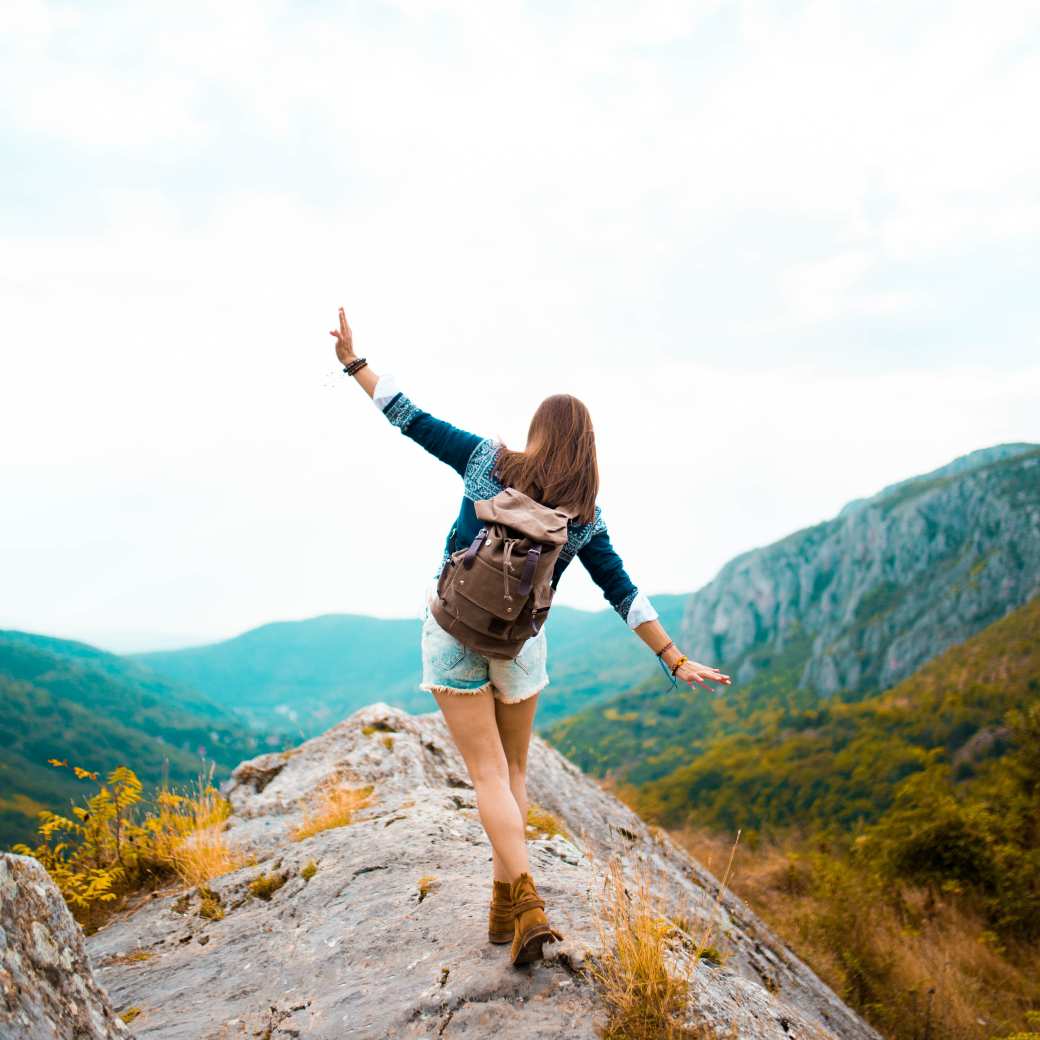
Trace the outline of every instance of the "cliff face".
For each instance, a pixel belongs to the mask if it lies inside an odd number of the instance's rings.
[[[546,959],[522,970],[509,965],[508,950],[485,941],[491,857],[463,766],[438,714],[412,716],[375,704],[292,752],[262,756],[237,767],[227,790],[233,807],[227,841],[256,855],[256,863],[213,881],[208,917],[197,893],[159,895],[89,937],[89,953],[117,1008],[140,1007],[132,1028],[138,1037],[197,1040],[244,1036],[325,1038],[524,1037],[594,1038],[605,1017],[600,993],[582,968],[599,947],[595,915],[607,859],[618,857],[629,881],[644,866],[669,910],[694,932],[713,919],[721,964],[702,960],[694,966],[690,1022],[707,1023],[722,1037],[874,1039],[876,1035],[734,897],[715,898],[717,881],[661,833],[652,833],[636,816],[536,737],[530,755],[530,795],[574,836],[531,837],[532,872],[565,941],[546,946]],[[372,802],[349,824],[294,842],[292,835],[324,783],[372,786]],[[677,966],[690,967],[691,953],[677,930],[670,954]],[[281,885],[262,898],[248,886],[262,874]],[[224,916],[211,912],[214,899]]]
[[[849,503],[838,517],[732,560],[708,585],[692,595],[684,621],[684,638],[692,656],[724,664],[742,684],[781,662],[794,682],[826,695],[839,690],[879,690],[892,686],[949,646],[962,641],[1040,592],[1040,449],[1033,445],[1006,445],[974,453],[930,474],[892,486],[869,499]]]

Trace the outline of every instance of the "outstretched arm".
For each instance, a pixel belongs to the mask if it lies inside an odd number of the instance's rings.
[[[482,443],[482,438],[435,417],[414,405],[394,384],[393,376],[378,376],[367,363],[354,373],[354,379],[359,382],[391,424],[430,453],[464,476],[467,464],[475,448]],[[342,364],[347,365],[356,358],[351,331],[343,309],[339,309],[339,329],[329,331],[336,339],[336,354]]]
[[[608,601],[639,637],[656,654],[664,648],[661,658],[670,672],[685,655],[674,644],[658,619],[658,615],[646,595],[637,589],[625,571],[622,560],[612,546],[602,517],[597,515],[597,530],[577,555],[595,582],[599,585]],[[697,663],[687,658],[675,672],[675,678],[686,682],[692,687],[695,682],[710,690],[709,682],[730,684],[730,677],[714,668]]]

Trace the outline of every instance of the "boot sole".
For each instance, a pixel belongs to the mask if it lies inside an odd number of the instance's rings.
[[[542,947],[545,942],[553,939],[552,930],[547,926],[536,926],[525,938],[512,963],[516,966],[525,965],[542,958]]]

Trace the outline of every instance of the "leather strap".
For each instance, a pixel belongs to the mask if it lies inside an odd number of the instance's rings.
[[[464,568],[468,570],[472,567],[474,559],[482,544],[488,534],[488,530],[486,526],[481,528],[467,549],[462,562]]]
[[[513,912],[517,915],[531,909],[544,909],[545,904],[544,900],[537,896],[529,896],[513,903]]]
[[[519,585],[517,589],[517,595],[522,598],[527,596],[531,591],[534,574],[541,552],[541,546],[539,545],[529,550],[524,565]]]

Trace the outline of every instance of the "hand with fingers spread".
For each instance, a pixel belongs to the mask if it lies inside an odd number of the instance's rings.
[[[339,312],[339,330],[330,330],[330,334],[336,338],[335,352],[340,362],[345,366],[357,358],[353,346],[352,332],[346,318],[344,309],[340,307]]]
[[[675,673],[675,678],[685,681],[692,689],[695,682],[706,689],[715,691],[715,687],[709,684],[713,682],[725,685],[731,685],[731,680],[729,676],[712,667],[703,665],[691,660],[685,660]]]

